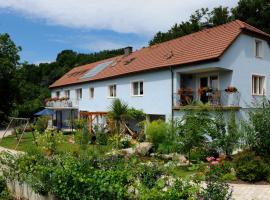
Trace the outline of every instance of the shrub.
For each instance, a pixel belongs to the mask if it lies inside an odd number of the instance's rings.
[[[137,171],[138,177],[142,184],[148,188],[153,188],[156,182],[160,177],[162,174],[161,170],[156,166],[152,166],[142,165],[141,166],[137,168]]]
[[[261,103],[254,103],[256,104],[252,107],[256,107],[256,109],[250,109],[249,116],[249,120],[248,120],[244,123],[243,130],[245,134],[244,135],[244,140],[247,146],[258,154],[264,156],[264,155],[268,156],[270,153],[270,122],[269,124],[270,118],[270,104],[268,100],[264,99]]]
[[[107,145],[108,137],[108,133],[105,132],[105,129],[97,129],[95,133],[96,137],[96,143],[100,145]]]
[[[206,182],[207,186],[203,191],[202,197],[203,195],[203,199],[216,200],[228,200],[232,199],[232,192],[228,184],[223,182],[218,178],[214,175],[213,174],[210,176],[206,177]]]
[[[37,141],[38,145],[39,145],[44,149],[50,152],[47,153],[51,154],[55,153],[57,149],[57,146],[63,142],[64,140],[63,133],[61,132],[50,130],[46,130],[44,134],[37,134]]]
[[[256,155],[255,152],[249,151],[246,151],[239,153],[234,159],[236,174],[236,176],[240,179],[244,181],[253,182],[262,181],[260,180],[265,180],[268,173],[268,166],[261,158],[261,157]]]
[[[36,130],[41,133],[45,131],[48,126],[48,122],[49,118],[47,117],[38,117],[38,118],[35,124],[35,130]]]
[[[6,181],[4,177],[2,176],[0,176],[0,199],[10,200],[12,199],[10,194],[7,188]]]
[[[160,153],[171,153],[179,151],[178,134],[178,128],[176,125],[177,121],[174,122],[174,124],[170,123],[167,123],[161,120],[156,120],[146,125],[146,131],[145,129],[146,137],[147,141],[153,143],[154,147],[155,150]]]

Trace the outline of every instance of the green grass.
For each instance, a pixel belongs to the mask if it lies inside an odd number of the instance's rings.
[[[31,151],[36,151],[40,149],[35,143],[34,140],[32,132],[27,132],[26,134],[25,132],[20,143],[17,149],[17,150],[22,151],[26,151],[24,152]],[[60,152],[64,152],[77,153],[80,151],[80,145],[76,144],[72,144],[68,142],[68,137],[70,136],[66,134],[65,136],[64,134],[65,142],[59,145],[57,150]],[[18,142],[15,135],[11,135],[2,139],[2,141],[0,141],[0,146],[10,149],[15,149]],[[92,145],[88,145],[87,147],[87,151],[92,151],[96,150],[100,152],[106,152],[110,150],[110,147],[106,146]]]

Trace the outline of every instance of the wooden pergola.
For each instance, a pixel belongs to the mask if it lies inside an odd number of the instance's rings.
[[[90,134],[92,134],[93,122],[96,118],[98,121],[99,117],[103,117],[107,115],[107,112],[95,112],[81,111],[80,114],[80,118],[84,118],[88,120],[89,124],[89,130]]]

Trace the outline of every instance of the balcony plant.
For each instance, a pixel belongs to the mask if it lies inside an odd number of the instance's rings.
[[[178,89],[177,93],[178,95],[182,95],[186,93],[192,93],[193,91],[193,89],[189,87],[187,88],[182,88]]]
[[[238,92],[237,88],[233,86],[228,86],[225,90],[225,92],[229,93],[233,93]]]
[[[198,90],[198,94],[200,95],[213,92],[213,89],[209,87],[200,87]]]

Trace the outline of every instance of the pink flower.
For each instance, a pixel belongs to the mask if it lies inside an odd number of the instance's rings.
[[[216,159],[213,157],[208,157],[206,158],[208,162],[214,161]]]
[[[212,165],[216,165],[220,163],[217,161],[212,161],[211,163]]]

